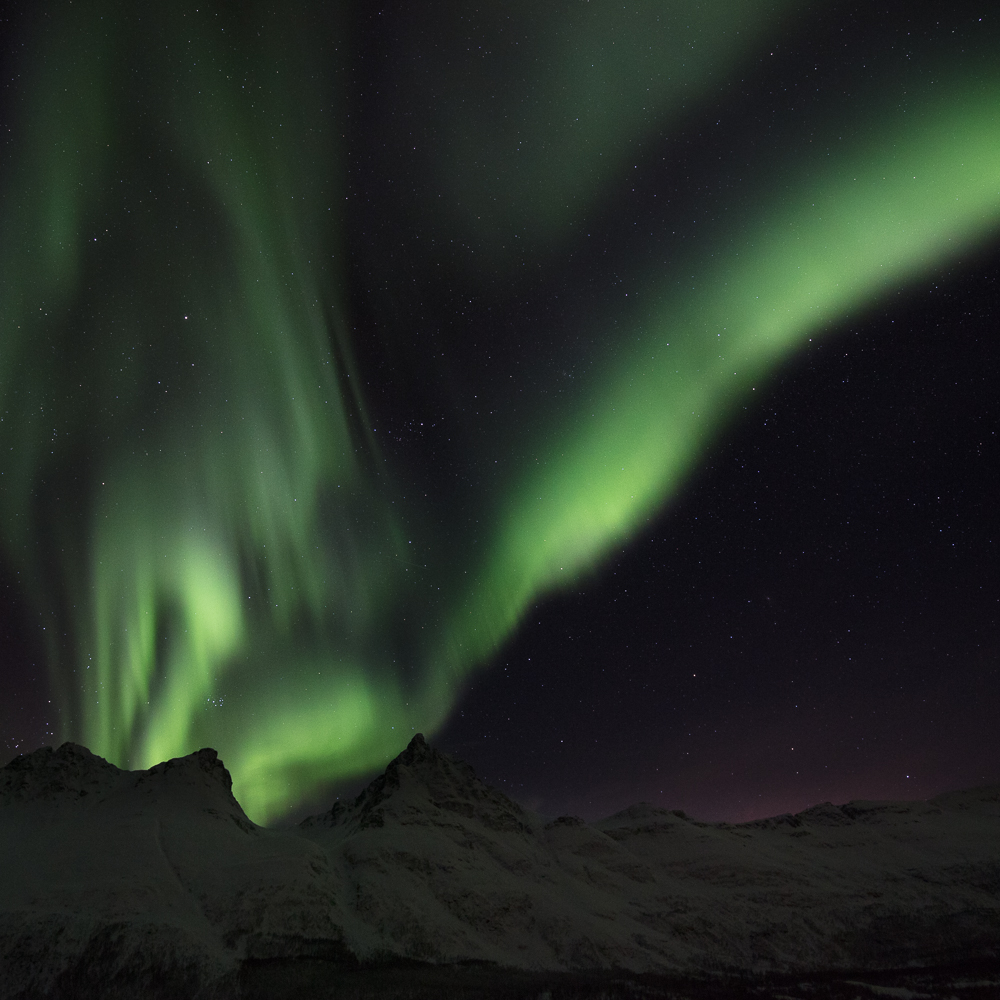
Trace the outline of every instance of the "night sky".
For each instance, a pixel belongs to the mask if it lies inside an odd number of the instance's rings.
[[[995,254],[973,268],[924,285],[840,329],[795,360],[729,432],[670,507],[588,586],[543,603],[487,675],[477,678],[439,740],[511,794],[545,811],[598,817],[641,799],[708,819],[748,819],[851,798],[917,798],[1000,779],[996,505],[998,478],[997,328],[1000,317]]]
[[[294,6],[180,3],[153,14],[106,2],[83,13],[61,3],[3,23],[0,302],[1,736],[6,756],[72,738],[123,766],[142,767],[207,744],[218,747],[253,818],[276,821],[356,790],[419,730],[528,807],[596,819],[642,799],[708,819],[743,820],[851,798],[919,798],[1000,778],[1000,602],[996,502],[1000,480],[1000,83],[997,21],[987,4],[957,3],[925,16],[906,4],[646,3],[453,4],[433,18],[411,4]]]

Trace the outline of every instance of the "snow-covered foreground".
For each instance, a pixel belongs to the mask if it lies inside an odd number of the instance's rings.
[[[708,824],[642,804],[593,825],[568,816],[547,822],[480,782],[469,767],[431,749],[420,736],[354,801],[288,830],[263,829],[249,821],[232,795],[229,775],[213,750],[206,750],[138,772],[122,771],[74,743],[21,756],[0,771],[0,998],[42,995],[191,996],[235,989],[242,968],[284,968],[285,959],[355,983],[367,967],[386,968],[404,958],[437,966],[479,961],[512,970],[510,982],[530,982],[531,970],[613,974],[816,973],[965,965],[1000,957],[1000,787],[953,793],[925,802],[849,803],[742,825]]]

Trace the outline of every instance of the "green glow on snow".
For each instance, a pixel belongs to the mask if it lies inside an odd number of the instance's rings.
[[[409,543],[439,544],[412,512],[393,505],[353,368],[340,272],[344,178],[339,81],[348,48],[340,25],[317,26],[282,15],[230,45],[238,26],[181,3],[139,20],[65,9],[38,38],[48,57],[37,62],[20,115],[19,161],[4,192],[0,254],[2,524],[4,549],[42,615],[65,733],[120,764],[141,768],[205,745],[215,745],[232,771],[236,795],[258,821],[274,818],[328,782],[379,766],[419,728],[430,733],[445,720],[464,680],[517,626],[530,602],[591,572],[671,497],[732,410],[792,352],[842,318],[976,246],[1000,223],[1000,77],[965,68],[911,96],[907,114],[870,102],[855,138],[830,157],[801,156],[783,166],[783,183],[744,198],[726,217],[736,219],[665,274],[650,265],[631,301],[593,318],[589,337],[616,326],[620,346],[526,442],[522,466],[489,501],[485,544],[441,581],[444,605],[431,605],[429,581],[417,582]],[[584,139],[567,132],[560,147],[581,169],[554,177],[539,231],[556,232],[571,218],[566,197],[590,203],[623,168],[620,155],[680,107],[674,82],[717,80],[735,54],[735,36],[663,82],[648,111],[635,112],[634,94],[581,82],[557,60],[548,87],[568,75],[568,104],[601,105]],[[614,57],[646,40],[636,27]],[[421,621],[399,641],[394,628]]]

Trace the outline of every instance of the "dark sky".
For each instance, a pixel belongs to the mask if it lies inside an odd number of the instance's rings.
[[[1000,480],[1000,246],[994,239],[862,305],[823,330],[744,398],[682,488],[633,538],[568,592],[536,600],[521,629],[468,681],[455,712],[432,742],[472,763],[485,780],[539,811],[601,817],[642,799],[708,819],[747,819],[850,798],[915,798],[1000,779],[1000,594],[996,502]],[[531,185],[547,183],[544,151],[523,168],[490,161],[490,129],[473,152],[442,139],[465,101],[496,105],[492,127],[499,136],[519,121],[526,143],[546,134],[544,81],[570,92],[585,85],[567,68],[591,40],[574,5],[547,19],[513,3],[487,14],[456,4],[454,16],[419,21],[406,5],[374,5],[349,17],[354,58],[347,77],[347,306],[373,424],[383,428],[384,457],[406,488],[442,481],[439,523],[464,516],[486,476],[479,464],[532,419],[557,405],[562,380],[599,368],[619,350],[614,329],[598,342],[577,334],[623,283],[644,279],[650,260],[699,244],[703,231],[724,232],[742,203],[779,211],[787,171],[814,123],[865,121],[871,96],[928,84],[982,40],[984,5],[960,4],[930,19],[899,3],[882,9],[816,4],[756,44],[734,72],[690,98],[661,130],[646,127],[627,181],[592,164],[577,193],[587,203],[554,238],[532,223]],[[57,725],[46,684],[44,640],[15,568],[0,573],[0,668],[3,678],[2,735],[6,756],[49,742]],[[495,68],[465,77],[482,46],[500,53]],[[415,430],[425,422],[456,428],[447,443]],[[596,132],[614,154],[613,113]],[[517,374],[518,405],[504,397],[506,373]],[[5,73],[5,107],[17,102],[17,81]],[[477,230],[469,206],[495,213]],[[11,61],[23,24],[7,36]],[[552,152],[552,171],[573,165]],[[461,545],[478,541],[467,527]]]
[[[439,741],[512,794],[547,811],[602,816],[632,801],[646,800],[709,819],[744,819],[800,809],[825,799],[926,797],[947,789],[1000,780],[997,512],[1000,409],[997,398],[1000,257],[986,255],[974,266],[897,295],[796,358],[762,398],[749,405],[675,503],[586,588],[545,602],[488,673],[475,681]]]
[[[1000,620],[997,525],[1000,328],[999,249],[987,248],[857,312],[785,365],[766,389],[740,404],[734,420],[677,498],[636,539],[574,592],[539,601],[521,631],[475,679],[438,741],[513,796],[545,812],[601,816],[642,799],[707,818],[748,818],[858,797],[917,797],[1000,778]],[[679,214],[710,199],[716,213],[734,176],[775,170],[805,118],[864,115],[862,81],[930,78],[984,11],[960,7],[924,20],[900,4],[868,11],[853,5],[827,5],[780,40],[780,63],[768,47],[737,85],[675,133],[666,132],[638,165],[645,200],[612,199],[601,214],[603,237],[617,265],[631,270],[656,241],[638,237],[636,220],[654,217],[652,194],[672,196]],[[535,323],[555,293],[576,305],[601,289],[608,276],[578,258],[554,272],[519,319]],[[680,147],[685,168],[662,183],[657,153]],[[390,120],[405,101],[390,92],[371,101]]]

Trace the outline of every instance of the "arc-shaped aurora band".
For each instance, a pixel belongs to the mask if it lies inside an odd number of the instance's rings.
[[[217,746],[232,771],[236,796],[258,821],[275,817],[323,783],[380,765],[417,727],[430,732],[444,720],[464,680],[515,628],[530,601],[587,573],[667,501],[737,402],[804,341],[875,298],[968,251],[1000,223],[1000,75],[991,59],[972,60],[911,99],[906,113],[877,107],[850,149],[786,165],[786,186],[729,211],[741,224],[704,242],[670,271],[635,276],[636,304],[591,318],[595,338],[617,320],[615,351],[514,450],[524,459],[503,490],[486,499],[487,535],[464,566],[430,557],[431,579],[410,556],[412,538],[425,548],[448,541],[412,511],[398,509],[368,427],[339,302],[344,247],[337,241],[344,171],[337,89],[339,24],[318,44],[315,26],[283,16],[233,42],[217,40],[204,16],[193,32],[181,6],[96,29],[93,15],[70,11],[46,34],[21,124],[24,154],[5,191],[2,258],[2,513],[4,550],[42,614],[65,733],[122,765],[145,766],[206,744]]]

